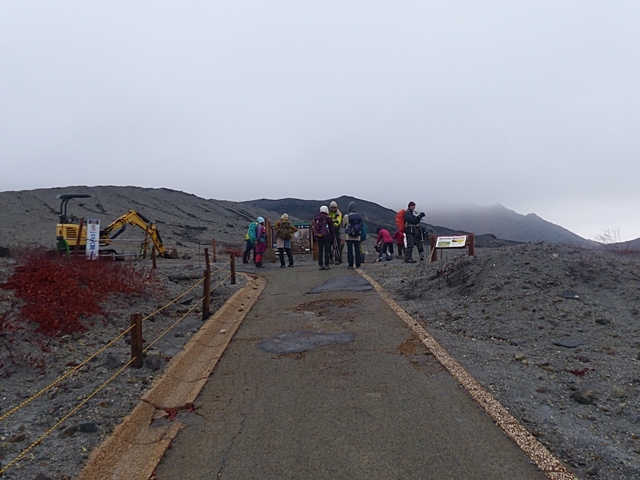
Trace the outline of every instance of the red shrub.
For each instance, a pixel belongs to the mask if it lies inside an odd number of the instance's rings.
[[[63,257],[40,251],[27,251],[18,256],[18,265],[9,279],[0,288],[7,290],[14,290],[15,297],[22,301],[18,308],[20,316],[39,324],[38,331],[50,336],[77,331],[84,331],[87,327],[81,322],[81,318],[105,313],[101,304],[112,294],[119,293],[136,296],[150,292],[154,279],[151,273],[141,272],[135,269],[132,265],[100,260],[96,261],[87,260],[84,256],[72,257]]]

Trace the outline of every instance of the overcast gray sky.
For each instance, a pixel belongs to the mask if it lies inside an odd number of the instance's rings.
[[[640,155],[640,2],[552,1],[251,1],[0,1],[0,191],[75,185],[129,185],[172,188],[203,197],[238,201],[266,197],[325,198],[351,194],[397,210],[413,199],[426,214],[435,203],[460,201],[483,205],[499,203],[522,214],[533,213],[589,239],[612,227],[619,229],[621,241],[640,237],[638,162]]]

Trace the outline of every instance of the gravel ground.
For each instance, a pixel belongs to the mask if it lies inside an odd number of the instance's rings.
[[[640,358],[640,268],[640,255],[595,252],[548,244],[528,244],[494,249],[480,249],[475,257],[453,254],[435,263],[406,264],[400,261],[363,264],[365,271],[374,278],[532,433],[581,478],[616,479],[640,478],[640,372],[637,365]],[[162,368],[201,324],[200,316],[192,314],[151,351],[142,370],[128,369],[5,474],[3,479],[72,478],[84,464],[91,449],[98,445],[128,413]],[[2,370],[0,416],[68,370],[70,362],[79,363],[119,333],[128,323],[129,315],[136,311],[149,313],[192,286],[201,276],[202,264],[162,262],[158,272],[164,288],[155,298],[115,300],[110,306],[106,326],[99,320],[89,332],[50,343],[51,353],[44,354],[38,347],[38,339],[24,330],[0,337],[0,363]],[[128,360],[129,348],[125,339],[27,406],[0,423],[0,463],[6,465]],[[144,336],[148,342],[197,301],[201,291],[197,289],[172,308],[144,324]],[[213,299],[217,307],[242,284],[224,286]],[[0,258],[0,283],[11,269],[11,260]],[[10,293],[0,290],[0,312],[10,304]],[[15,364],[9,361],[9,353],[24,360]]]
[[[157,276],[160,282],[157,294],[144,298],[115,298],[107,304],[108,317],[86,320],[95,324],[86,332],[48,341],[35,334],[30,328],[0,334],[0,418],[8,412],[97,351],[128,327],[130,314],[138,312],[147,315],[183,293],[201,279],[204,266],[192,261],[164,260],[158,262]],[[198,307],[148,351],[143,369],[127,368],[77,412],[53,431],[3,475],[2,479],[73,479],[85,463],[91,450],[103,441],[132,409],[157,375],[161,373],[169,359],[175,355],[202,324],[201,311]],[[129,361],[130,352],[127,334],[93,360],[24,407],[0,422],[0,471]],[[197,304],[202,294],[202,287],[198,286],[170,307],[143,323],[143,337],[147,344],[155,339],[180,317]],[[238,276],[238,285],[230,285],[228,278],[212,295],[212,313],[244,284],[244,277]],[[0,257],[0,282],[5,281],[12,270],[13,260]],[[0,289],[0,314],[10,306],[12,293]],[[228,273],[221,271],[212,276],[211,287],[215,287]],[[49,351],[45,353],[41,347],[43,341]],[[223,264],[213,264],[213,272]]]
[[[525,244],[519,246],[480,250],[475,257],[451,254],[435,263],[406,264],[400,261],[365,264],[365,271],[380,283],[444,347],[533,434],[581,478],[616,479],[640,478],[640,337],[640,254],[603,253],[547,244]]]

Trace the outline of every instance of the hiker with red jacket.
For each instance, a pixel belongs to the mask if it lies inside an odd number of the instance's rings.
[[[405,227],[405,232],[407,243],[405,257],[405,263],[417,263],[412,257],[412,252],[417,239],[416,236],[420,227],[420,222],[425,215],[423,211],[419,215],[415,215],[414,212],[416,206],[415,202],[410,201],[404,215]],[[421,242],[417,244],[420,257],[420,260],[424,260],[424,250]]]
[[[381,227],[377,227],[377,235],[376,246],[379,252],[379,256],[378,261],[383,261],[381,260],[390,261],[392,258],[391,254],[393,251],[393,239],[390,234],[389,231]]]
[[[405,250],[404,241],[404,234],[401,230],[397,229],[394,234],[393,237],[394,240],[398,251],[398,258],[403,258]]]
[[[334,225],[329,214],[329,210],[327,206],[324,205],[320,207],[320,212],[313,217],[313,232],[314,240],[318,247],[318,263],[321,271],[330,269],[329,262],[330,264],[331,249],[334,238]]]

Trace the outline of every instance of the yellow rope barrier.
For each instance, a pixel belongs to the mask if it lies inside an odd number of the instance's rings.
[[[0,416],[0,422],[4,420],[17,411],[24,407],[43,394],[48,390],[84,366],[92,360],[98,355],[114,344],[118,340],[132,330],[133,326],[130,326],[99,350],[79,364],[61,376],[29,398],[7,412]],[[150,318],[174,303],[201,284],[204,280],[204,277],[194,285],[173,300],[151,314],[143,318],[143,321]],[[220,270],[231,262],[227,262],[226,264],[219,268],[216,272]],[[228,275],[225,279],[229,277]]]
[[[92,355],[63,375],[58,378],[35,394],[0,417],[0,421],[4,420],[21,408],[22,408],[40,396],[45,392],[73,373],[77,371],[89,362],[99,354],[103,352],[132,329],[134,326],[132,325],[121,333],[111,341]]]
[[[45,438],[54,431],[65,421],[75,413],[100,391],[111,382],[136,360],[135,356],[74,408],[66,415],[11,461],[0,470],[0,476],[39,444]],[[37,393],[1,416],[0,421],[4,420],[21,408],[25,406],[40,396],[49,389],[73,373],[77,371],[133,329],[136,325],[131,325],[103,347],[97,351],[78,365],[42,389]],[[144,349],[143,352],[147,351],[170,331],[196,308],[204,298],[203,296],[199,301]],[[193,286],[157,311],[142,320],[148,319],[174,303],[203,282],[204,278]],[[229,274],[217,283],[210,292],[214,291],[228,279],[231,275]],[[227,262],[226,264],[216,270],[215,273],[219,271],[231,262]]]
[[[147,320],[160,312],[171,305],[176,302],[198,286],[204,281],[204,277],[195,284],[179,296],[174,299],[170,302],[143,318],[142,321],[143,321]]]
[[[49,429],[27,448],[15,458],[0,470],[0,475],[7,471],[10,467],[22,458],[45,438],[58,428],[59,426],[76,412],[83,406],[101,390],[123,372],[136,358],[134,357],[99,387],[95,390],[73,409],[53,426]]]

